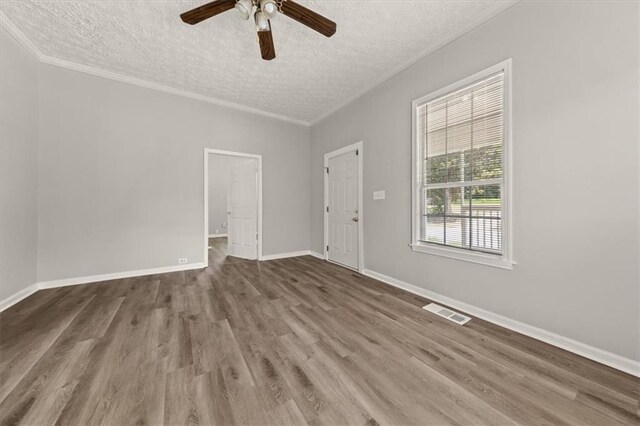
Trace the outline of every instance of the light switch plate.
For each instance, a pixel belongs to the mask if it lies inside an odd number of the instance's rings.
[[[383,189],[382,191],[374,191],[373,194],[373,199],[376,200],[382,200],[386,198],[386,193]]]

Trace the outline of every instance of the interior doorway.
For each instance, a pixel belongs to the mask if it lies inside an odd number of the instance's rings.
[[[212,260],[225,260],[227,257],[254,260],[262,258],[262,157],[258,155],[209,149],[205,149],[204,158],[204,256],[207,267]]]
[[[362,272],[364,268],[363,253],[363,174],[362,165],[363,145],[361,141],[357,143],[328,153],[324,157],[324,166],[325,170],[324,191],[325,208],[324,217],[324,251],[325,259]]]

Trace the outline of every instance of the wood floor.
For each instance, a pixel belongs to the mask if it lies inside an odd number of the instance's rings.
[[[278,425],[473,424],[640,424],[640,379],[477,319],[461,327],[419,308],[429,301],[309,256],[262,262],[225,258],[225,239],[211,239],[211,265],[208,269],[141,277],[40,291],[0,314],[0,424],[124,425],[129,424],[205,425],[214,424]]]

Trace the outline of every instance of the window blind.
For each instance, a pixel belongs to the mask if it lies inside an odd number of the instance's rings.
[[[421,163],[419,189],[421,212],[420,241],[502,255],[502,219],[504,115],[504,72],[500,72],[418,106],[418,140]]]

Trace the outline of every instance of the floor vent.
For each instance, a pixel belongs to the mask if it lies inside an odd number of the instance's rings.
[[[460,325],[466,324],[471,318],[462,314],[453,311],[449,309],[443,307],[434,303],[430,303],[422,308],[426,310],[436,314]]]

